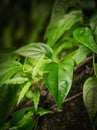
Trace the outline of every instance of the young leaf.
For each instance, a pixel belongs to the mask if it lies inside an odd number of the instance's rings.
[[[5,81],[5,84],[23,84],[23,83],[28,81],[28,78],[18,77],[14,77],[16,78],[9,79]]]
[[[45,115],[46,114],[52,114],[54,112],[43,108],[38,108],[37,113],[41,116]]]
[[[10,61],[7,61],[3,63],[0,64],[0,87],[4,84],[6,80],[10,79],[13,75],[22,69],[22,65],[17,61],[13,61],[9,60]]]
[[[40,93],[37,91],[33,93],[29,90],[26,95],[27,97],[31,99],[34,103],[35,111],[37,111],[40,98]]]
[[[31,82],[27,82],[22,89],[19,96],[17,104],[18,105],[23,98],[30,87],[31,86]]]
[[[57,105],[59,109],[62,103],[66,97],[70,89],[72,83],[73,69],[74,64],[73,61],[69,61],[67,62],[62,63],[64,64],[60,64],[53,62],[52,62],[48,64],[47,64],[44,75],[43,78],[44,76],[44,81],[50,91],[54,97],[55,100],[57,104]]]
[[[93,77],[91,77],[87,79],[84,84],[83,91],[83,97],[84,103],[86,107],[88,113],[91,121],[93,124],[94,117],[95,119],[95,115],[97,112],[97,78]]]
[[[55,22],[49,25],[46,31],[45,35],[45,39],[47,39],[47,43],[49,46],[53,46],[58,39],[63,35],[65,31],[69,30],[73,25],[81,19],[81,15],[82,15],[81,11],[77,10],[78,11],[73,11],[69,13],[64,15],[62,18]]]
[[[97,45],[94,40],[91,30],[87,27],[82,27],[77,29],[76,29],[73,34],[75,39],[81,43],[85,46],[87,47],[94,52],[97,53]]]
[[[15,51],[15,53],[16,53],[22,56],[33,58],[39,58],[44,55],[45,56],[48,58],[51,58],[52,56],[53,51],[52,50],[49,46],[43,43],[33,43],[26,45],[22,47]]]

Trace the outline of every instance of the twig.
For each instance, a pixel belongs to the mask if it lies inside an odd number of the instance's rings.
[[[83,62],[75,67],[74,69],[74,73],[75,72],[83,66],[89,62],[89,60],[90,60],[94,57],[90,56],[92,57],[88,57],[85,61],[86,62]]]
[[[71,97],[66,99],[63,103],[70,101],[76,98],[81,95],[82,95],[82,92],[79,93]]]
[[[79,93],[71,97],[66,99],[63,103],[69,102],[70,101],[80,96],[81,94],[82,96],[82,92]],[[53,109],[57,106],[56,105],[55,103],[52,107],[51,105],[51,109]]]

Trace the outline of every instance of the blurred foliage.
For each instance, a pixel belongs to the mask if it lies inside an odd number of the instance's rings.
[[[71,1],[65,0],[65,4],[63,0],[62,0],[57,4],[58,3],[54,1],[56,0],[19,0],[15,1],[9,0],[0,0],[0,49],[9,48],[17,48],[25,44],[38,41],[43,42],[43,38],[46,27],[47,27],[50,20],[50,16],[52,22],[57,20],[57,19],[56,15],[60,16],[74,8],[75,9],[83,8],[83,12],[84,10],[90,17],[91,12],[93,12],[96,8],[97,3],[96,0],[89,0],[87,3],[87,0],[69,0]],[[64,10],[61,10],[61,12],[58,11],[58,9],[62,5],[64,6]],[[58,7],[57,10],[53,8],[54,2],[55,2],[55,6],[57,6]],[[53,13],[51,17],[52,7],[53,9],[54,10],[52,11],[57,13]],[[54,18],[53,14],[56,14]],[[52,18],[53,16],[53,20]],[[59,20],[59,17],[58,18]]]
[[[48,21],[47,21],[50,15],[54,1],[55,0],[47,0],[49,1],[41,0],[19,0],[15,1],[9,0],[1,0],[0,3],[0,47],[1,49],[6,48],[16,48],[21,46],[21,45],[37,41],[42,41],[43,38],[42,38],[44,31],[45,27],[46,28]]]

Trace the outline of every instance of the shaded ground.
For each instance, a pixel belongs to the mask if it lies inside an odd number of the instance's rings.
[[[81,65],[77,68],[75,68],[74,73],[74,81],[71,89],[66,101],[63,103],[62,108],[60,112],[56,112],[53,114],[49,114],[44,116],[40,118],[38,126],[38,130],[92,130],[87,112],[83,102],[82,94],[83,84],[85,80],[86,79],[93,74],[92,65],[92,60],[87,60],[86,62]],[[50,97],[45,104],[44,107],[48,109],[52,109],[56,111],[56,105],[55,107],[54,102],[52,98],[53,97]],[[96,123],[97,125],[97,122]]]

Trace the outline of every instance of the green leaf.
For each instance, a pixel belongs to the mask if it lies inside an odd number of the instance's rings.
[[[57,104],[57,105],[59,109],[62,103],[66,97],[71,87],[72,82],[73,70],[74,62],[72,61],[67,60],[69,61],[67,62],[63,62],[65,63],[60,64],[53,62],[52,62],[48,64],[47,65],[45,69],[45,72],[43,78],[44,76],[44,81],[50,91],[54,97],[55,100]]]
[[[83,45],[87,47],[94,52],[97,53],[97,46],[96,42],[95,42],[93,37],[92,32],[88,27],[83,27],[76,29],[73,34],[75,39],[79,42],[83,44]]]
[[[9,115],[12,111],[15,104],[16,104],[18,89],[19,91],[20,87],[16,85],[4,85],[0,87],[0,129],[1,127],[5,122]]]
[[[51,58],[52,56],[53,51],[52,50],[49,46],[43,43],[33,43],[26,45],[22,47],[15,51],[15,53],[16,53],[22,56],[33,58],[39,58],[44,55],[45,56],[48,58]]]
[[[54,112],[43,108],[38,108],[38,109],[37,113],[41,116],[45,115],[46,114],[52,114]]]
[[[40,93],[37,91],[33,93],[33,98],[35,110],[37,111],[38,106],[40,98]]]
[[[65,56],[64,60],[63,61],[63,62],[67,60],[72,59],[75,63],[75,65],[77,65],[84,61],[87,57],[87,55],[92,51],[90,49],[82,45],[80,45],[78,49]]]
[[[16,78],[9,79],[5,81],[5,84],[22,84],[28,81],[28,78],[20,77],[14,77]]]
[[[90,118],[90,119],[92,123],[95,117],[96,112],[97,114],[97,78],[93,77],[91,77],[87,79],[84,84],[83,91],[83,97],[84,103],[85,105]]]
[[[32,116],[35,111],[33,107],[26,107],[28,108],[23,108],[19,110],[14,113],[13,113],[11,121],[11,126],[17,125],[20,121],[21,119],[22,121],[22,119],[26,113],[30,111],[31,113],[32,111]]]
[[[87,57],[87,55],[92,51],[90,49],[82,45],[80,45],[78,49],[78,50],[75,51],[71,57],[72,57],[76,64],[77,65],[84,61]]]
[[[15,130],[21,130],[22,129],[26,130],[27,129],[32,130],[32,129],[35,124],[35,120],[33,119],[32,118],[33,114],[35,113],[35,109],[32,107],[26,107],[28,108],[23,108],[15,112],[13,115],[10,124],[11,122],[11,126],[10,130],[16,127],[17,129]]]
[[[31,86],[31,82],[27,82],[24,86],[20,92],[20,93],[17,104],[18,105],[23,98],[30,87]]]
[[[13,61],[9,60],[11,61],[7,61],[5,62],[0,64],[0,88],[4,83],[5,85],[5,81],[9,79],[16,73],[22,69],[22,65],[17,61]]]
[[[69,13],[64,15],[62,18],[55,22],[49,25],[46,31],[45,35],[45,39],[47,39],[47,43],[49,46],[53,46],[58,39],[63,35],[65,31],[69,30],[73,25],[81,19],[81,15],[82,15],[81,11],[77,10],[78,11],[73,11]]]
[[[39,73],[45,62],[44,57],[44,55],[42,55],[37,61],[34,67],[33,66],[32,77],[33,81],[35,78],[35,76],[36,78]]]
[[[34,102],[35,111],[37,111],[40,98],[40,93],[37,91],[33,93],[29,90],[26,95],[26,96]]]

